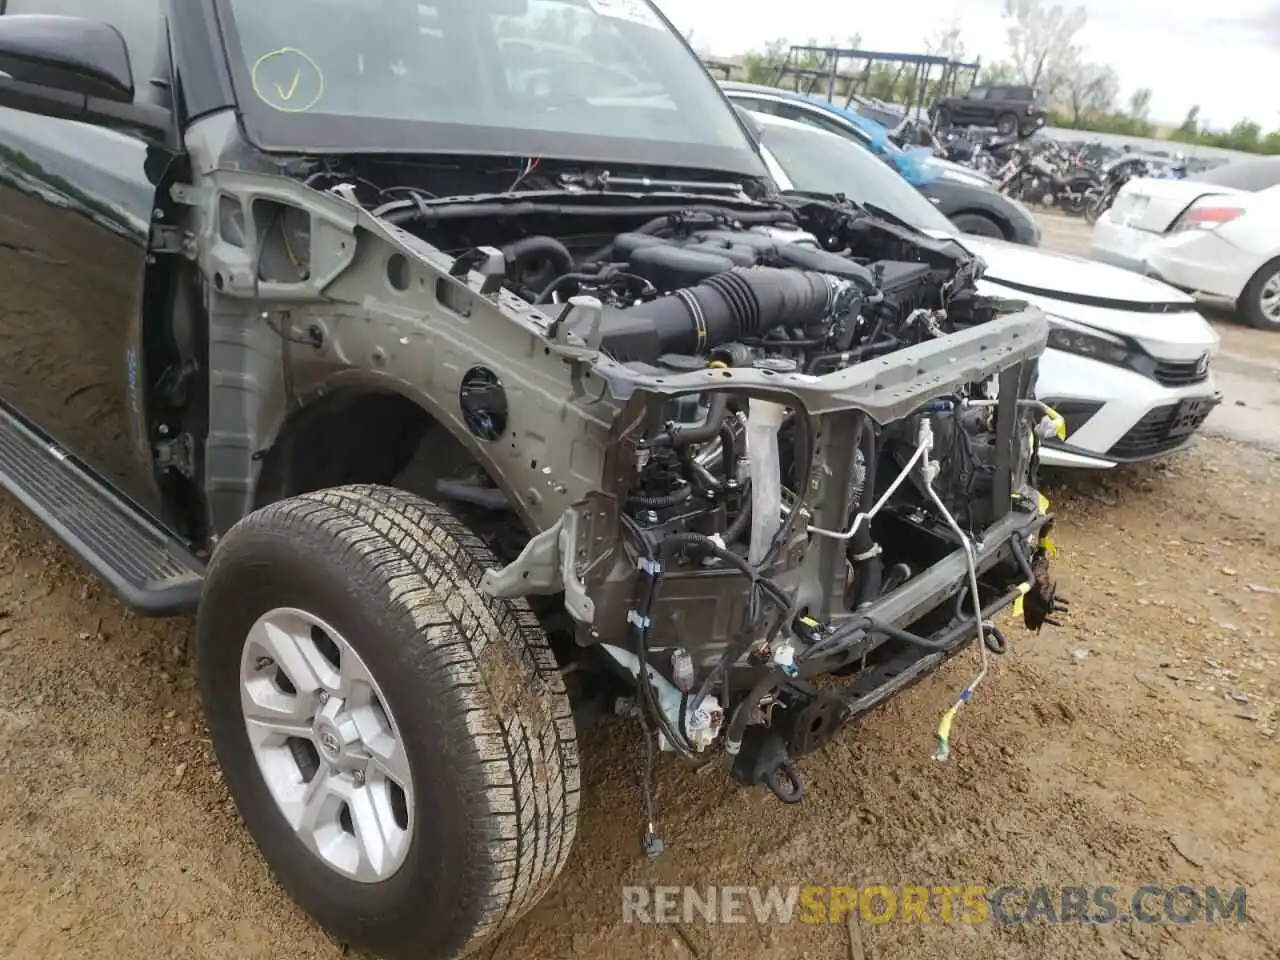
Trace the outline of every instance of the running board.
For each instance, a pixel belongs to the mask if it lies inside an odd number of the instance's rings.
[[[97,576],[108,584],[128,608],[145,615],[168,615],[194,611],[201,592],[205,564],[173,535],[146,517],[54,443],[39,435],[8,410],[0,407],[0,486],[16,498]]]

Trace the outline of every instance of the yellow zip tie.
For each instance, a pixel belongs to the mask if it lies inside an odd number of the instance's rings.
[[[1055,430],[1055,434],[1059,440],[1065,441],[1067,434],[1067,428],[1065,418],[1055,410],[1045,404],[1044,409],[1046,414],[1054,425]]]
[[[966,688],[957,702],[942,715],[937,731],[937,746],[932,758],[939,761],[946,761],[950,756],[949,737],[954,720],[961,705],[968,700],[971,693],[971,688]]]

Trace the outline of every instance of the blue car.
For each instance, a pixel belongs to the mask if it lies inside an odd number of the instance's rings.
[[[1033,214],[1024,205],[996,190],[990,179],[971,169],[936,156],[928,147],[904,149],[890,139],[890,128],[850,107],[846,108],[820,98],[764,86],[724,80],[719,84],[730,101],[740,109],[799,122],[854,141],[878,156],[935,205],[960,231],[1037,247],[1042,235]]]
[[[945,176],[960,175],[980,183],[982,179],[976,172],[942,160],[926,147],[904,149],[890,139],[889,128],[851,108],[847,108],[818,97],[754,84],[726,81],[719,84],[732,102],[748,110],[795,119],[844,136],[852,133],[875,153],[889,161],[908,182],[917,187],[926,186]],[[780,104],[792,109],[778,109]]]

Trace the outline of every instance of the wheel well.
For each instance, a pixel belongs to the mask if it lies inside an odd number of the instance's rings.
[[[353,484],[388,485],[443,505],[483,541],[504,564],[517,558],[532,532],[514,512],[492,509],[465,501],[442,498],[436,481],[465,478],[480,485],[499,486],[480,460],[442,424],[416,403],[397,392],[360,387],[343,389],[324,396],[296,411],[264,458],[254,499],[255,509],[286,498],[318,490]],[[560,594],[527,598],[550,639],[559,664],[569,664],[580,654]]]
[[[321,489],[355,483],[394,484],[429,437],[433,462],[443,470],[476,469],[476,462],[466,447],[415,402],[390,390],[345,389],[325,395],[295,412],[264,459],[255,498],[255,507],[292,496]],[[425,497],[435,497],[434,489],[408,489]]]
[[[1000,231],[1002,238],[1009,241],[1013,240],[1013,232],[1009,224],[987,211],[972,209],[964,209],[951,214],[949,218],[954,222],[956,218],[967,216],[972,217],[978,217],[991,223]]]
[[[1275,267],[1280,266],[1280,256],[1274,256],[1263,262],[1249,277],[1246,281],[1237,299],[1242,299],[1256,281],[1274,271]]]

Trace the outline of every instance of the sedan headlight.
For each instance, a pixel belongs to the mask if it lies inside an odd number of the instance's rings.
[[[1126,341],[1101,331],[1055,316],[1051,316],[1047,346],[1069,353],[1113,365],[1124,365],[1128,362],[1131,351]]]

